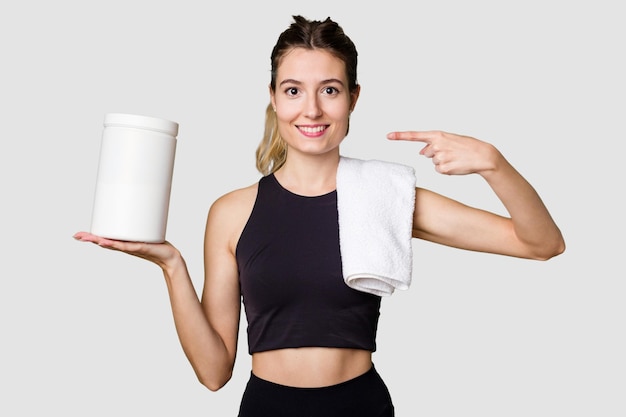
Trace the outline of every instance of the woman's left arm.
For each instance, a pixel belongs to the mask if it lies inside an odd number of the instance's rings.
[[[471,137],[438,131],[416,132],[390,132],[388,139],[415,141],[426,143],[419,153],[431,159],[437,172],[449,175],[479,174],[484,178],[503,204],[510,217],[505,217],[463,204],[425,189],[417,188],[413,233],[415,237],[455,247],[532,259],[545,260],[564,252],[565,245],[562,234],[536,191],[493,145]]]

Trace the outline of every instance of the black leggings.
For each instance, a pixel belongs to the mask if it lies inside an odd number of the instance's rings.
[[[264,380],[252,374],[244,392],[238,417],[349,417],[353,416],[364,417],[394,417],[394,407],[387,387],[373,366],[368,372],[351,380],[332,386],[317,388],[302,388],[285,386]]]

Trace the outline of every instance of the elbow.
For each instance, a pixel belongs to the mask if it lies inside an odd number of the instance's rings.
[[[213,392],[217,392],[218,391],[225,386],[227,382],[231,379],[232,375],[232,370],[222,375],[197,375],[199,382],[208,389]]]
[[[560,238],[549,244],[542,245],[542,247],[535,253],[533,257],[535,260],[546,261],[551,259],[561,254],[565,251],[566,247],[564,239],[561,236]]]
[[[211,379],[207,379],[207,380],[199,378],[200,383],[208,389],[213,392],[216,392],[223,388],[230,379],[230,375],[228,377],[221,380]]]
[[[203,386],[204,386],[208,389],[213,392],[216,392],[220,390],[225,384],[226,383],[220,383],[216,384],[201,382]]]

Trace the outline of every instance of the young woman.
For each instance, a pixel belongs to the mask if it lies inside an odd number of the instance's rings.
[[[180,342],[201,383],[214,392],[231,379],[236,352],[242,298],[248,321],[248,343],[252,361],[251,375],[240,406],[240,416],[394,416],[393,405],[388,390],[372,363],[381,297],[347,287],[342,278],[338,236],[336,180],[341,144],[349,129],[350,115],[357,103],[361,89],[357,83],[357,50],[340,26],[332,20],[310,21],[297,15],[288,29],[281,34],[271,54],[270,104],[267,109],[265,135],[257,151],[257,167],[263,175],[259,182],[217,198],[208,213],[205,236],[205,282],[200,301],[197,296],[181,253],[169,243],[155,244],[115,241],[79,231],[74,238],[144,258],[162,267]],[[422,188],[416,188],[412,237],[464,249],[544,261],[565,251],[563,237],[535,190],[507,161],[494,146],[474,138],[440,131],[418,132],[389,132],[388,139],[421,142],[420,154],[432,159],[438,173],[453,175],[477,174],[483,177],[507,209],[510,218],[471,207]]]

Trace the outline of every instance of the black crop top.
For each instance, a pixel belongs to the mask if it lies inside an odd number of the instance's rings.
[[[340,254],[336,191],[316,197],[301,196],[284,189],[271,174],[260,179],[255,205],[237,245],[236,258],[239,270],[239,280],[247,321],[249,353],[283,348],[306,347],[323,347],[356,348],[375,351],[381,297],[349,288],[343,280]]]

